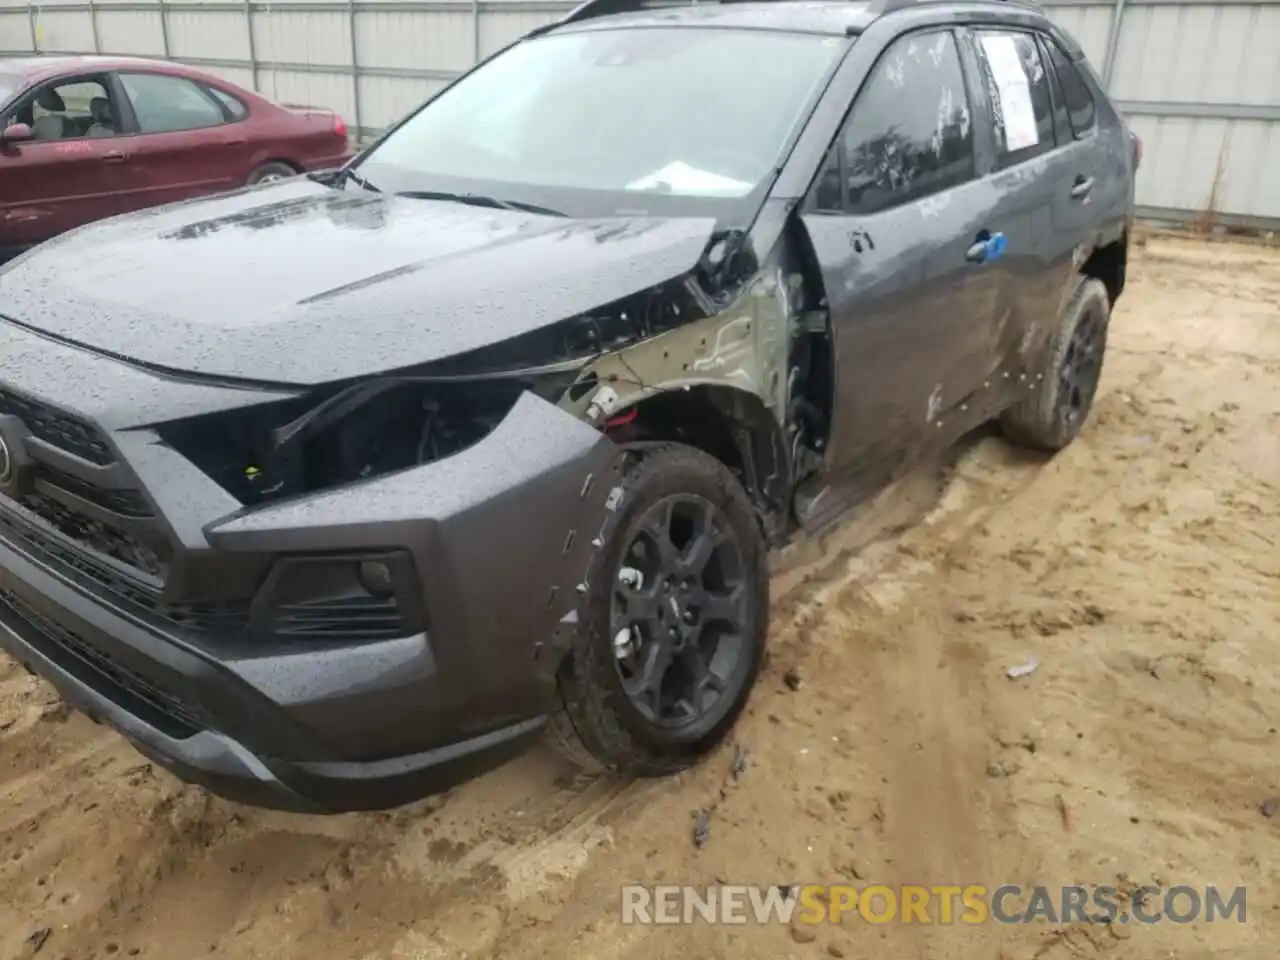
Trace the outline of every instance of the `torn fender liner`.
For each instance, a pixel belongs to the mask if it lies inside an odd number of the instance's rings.
[[[431,644],[438,656],[459,657],[470,664],[473,681],[492,695],[528,689],[536,657],[580,601],[578,590],[590,560],[594,537],[604,526],[606,501],[620,465],[620,450],[601,433],[533,394],[524,393],[506,419],[483,441],[447,459],[329,492],[252,511],[215,524],[207,531],[210,542],[221,550],[328,550],[405,545],[413,551],[424,590]]]
[[[697,266],[716,226],[712,219],[631,217],[577,220],[369,193],[348,194],[302,179],[246,193],[237,193],[104,221],[64,235],[0,271],[0,313],[21,325],[109,354],[162,369],[268,383],[308,385],[374,374],[451,357],[551,325],[684,274]],[[267,281],[249,282],[264,262],[272,265]]]

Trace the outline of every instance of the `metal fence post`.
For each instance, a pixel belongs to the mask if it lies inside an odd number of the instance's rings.
[[[89,13],[93,44],[93,53],[98,54],[103,53],[101,44],[98,21],[96,0],[89,0]]]
[[[171,56],[167,15],[167,6],[164,0],[157,0],[160,20],[163,57],[167,59]]]
[[[1109,30],[1106,50],[1102,67],[1102,74],[1103,88],[1111,94],[1111,86],[1120,35],[1123,25],[1127,0],[1115,0]]]
[[[32,4],[31,0],[27,0],[26,6],[33,53],[41,53],[40,46],[39,34],[36,11]]]
[[[480,17],[481,13],[480,4],[480,0],[471,0],[472,38],[473,65],[479,63],[481,58],[481,30]]]
[[[256,46],[254,29],[252,0],[244,0],[244,19],[247,36],[249,62],[251,73],[251,86],[254,91],[260,92],[258,60],[256,54]]]
[[[362,142],[364,137],[361,110],[361,75],[357,37],[357,12],[355,0],[348,0],[348,26],[350,38],[350,55],[352,71],[352,97],[353,113],[352,118],[357,143]]]

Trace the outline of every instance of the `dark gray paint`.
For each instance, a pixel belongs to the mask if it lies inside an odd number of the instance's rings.
[[[926,444],[949,441],[1013,398],[1001,374],[1021,372],[1033,363],[1051,331],[1074,268],[1073,254],[1119,238],[1132,214],[1132,180],[1125,129],[1097,86],[1099,135],[1057,149],[1031,161],[996,173],[990,110],[964,26],[983,24],[1041,30],[1057,38],[1070,53],[1079,47],[1042,16],[1013,6],[1003,9],[981,4],[922,4],[914,10],[877,21],[858,38],[779,179],[778,189],[807,196],[816,170],[843,125],[854,94],[895,39],[909,32],[953,26],[961,38],[975,129],[978,177],[965,186],[868,216],[805,213],[801,219],[819,261],[830,306],[837,371],[837,391],[832,438],[826,459],[830,483],[844,483],[862,473],[877,479]],[[1004,234],[1009,245],[1003,258],[979,266],[966,262],[965,253],[981,230]],[[1070,195],[1076,173],[1097,169],[1098,185],[1085,203]],[[930,422],[930,396],[939,388],[940,412]],[[876,247],[855,249],[854,239],[869,234]]]
[[[715,223],[695,218],[578,220],[333,189],[302,178],[99,222],[64,235],[0,269],[0,313],[60,338],[168,370],[280,384],[314,384],[363,376],[446,358],[541,328],[665,281],[696,266]]]
[[[249,803],[334,810],[394,805],[445,787],[505,759],[526,744],[555,704],[553,640],[572,612],[575,580],[586,569],[617,469],[616,448],[594,429],[529,394],[485,441],[449,460],[248,512],[146,428],[160,420],[263,402],[290,392],[203,383],[140,368],[140,363],[249,380],[302,384],[381,371],[451,355],[551,323],[684,273],[698,260],[712,227],[703,220],[645,220],[600,224],[348,194],[301,181],[123,218],[67,235],[0,273],[0,310],[48,335],[0,321],[0,383],[98,424],[121,462],[107,470],[75,469],[98,486],[136,478],[181,558],[170,588],[217,590],[259,571],[278,553],[398,548],[409,552],[430,617],[427,631],[391,642],[320,649],[257,644],[252,637],[196,638],[95,592],[51,554],[13,541],[4,524],[15,508],[0,500],[0,585],[157,684],[192,696],[216,729],[174,740],[102,693],[0,606],[0,646],[53,681],[72,703],[119,728],[147,754],[183,777]],[[864,77],[889,43],[906,30],[989,21],[1055,30],[1041,16],[1013,4],[926,3],[877,19],[879,6],[836,3],[716,6],[635,16],[691,26],[737,18],[743,25],[828,31],[843,44],[845,26],[861,30],[779,172],[748,243],[758,264],[800,263],[799,236],[816,254],[830,302],[839,378],[826,481],[897,462],[929,441],[928,400],[935,386],[951,410],[994,369],[1028,364],[1043,346],[1077,255],[1121,235],[1132,212],[1133,184],[1124,129],[1098,89],[1099,133],[1020,169],[993,174],[989,131],[978,137],[979,177],[959,190],[867,218],[794,216]],[[963,255],[982,228],[1006,233],[1011,247],[1003,260],[973,268]],[[1087,205],[1070,198],[1070,178],[1093,169],[1099,178]],[[942,440],[970,424],[976,413],[948,418]],[[876,244],[857,253],[849,239],[856,230]],[[990,122],[979,99],[970,106],[982,132]],[[54,337],[127,356],[111,360]]]

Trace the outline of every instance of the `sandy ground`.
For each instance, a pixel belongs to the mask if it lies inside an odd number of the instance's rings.
[[[1109,953],[1119,958],[1271,957],[1280,938],[1280,823],[1259,810],[1280,784],[1280,252],[1256,246],[1154,237],[1140,253],[1114,324],[1103,393],[1082,439],[1050,463],[1025,456],[989,436],[970,443],[949,468],[910,477],[814,551],[809,566],[781,575],[769,666],[737,735],[748,761],[739,779],[730,775],[732,747],[675,781],[627,783],[581,776],[540,752],[446,796],[386,815],[306,819],[236,808],[179,785],[106,731],[63,709],[47,686],[0,663],[0,957],[333,960],[433,960],[437,958],[808,958],[1050,960]],[[783,884],[804,880],[902,883],[1248,885],[1247,923],[1134,926],[872,926],[856,918],[809,934],[782,925],[646,927],[620,924],[619,889],[626,882]],[[706,847],[692,843],[693,812],[711,810]],[[1043,664],[1032,676],[1010,681],[1004,670],[1036,656]]]

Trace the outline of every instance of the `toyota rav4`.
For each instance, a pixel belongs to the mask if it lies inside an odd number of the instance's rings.
[[[626,775],[656,775],[692,764],[727,736],[761,670],[769,610],[768,553],[800,533],[825,527],[922,456],[993,420],[1017,443],[1058,451],[1081,431],[1099,379],[1111,310],[1123,292],[1139,149],[1075,42],[1034,6],[1009,0],[896,0],[666,4],[593,0],[488,58],[385,133],[334,176],[305,176],[102,221],[41,245],[0,271],[0,644],[86,714],[112,726],[176,776],[247,803],[319,812],[389,807],[443,789],[513,756],[547,728],[571,754]]]

